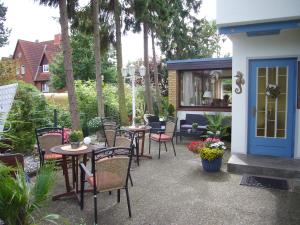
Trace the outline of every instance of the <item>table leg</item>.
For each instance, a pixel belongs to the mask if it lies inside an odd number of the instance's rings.
[[[136,136],[136,158],[137,164],[139,167],[139,134],[137,131]]]
[[[144,149],[145,135],[145,131],[142,132],[142,138],[141,136],[142,140],[142,144],[141,149],[142,147],[141,152],[141,156],[145,155],[144,154]]]
[[[75,188],[76,179],[75,174],[76,174],[75,169],[76,164],[75,159],[76,156],[72,156],[72,180],[73,188]]]
[[[67,157],[65,156],[63,156],[62,166],[63,172],[65,179],[65,183],[67,192],[70,192],[71,189],[69,181],[69,177],[67,165]]]
[[[79,181],[78,177],[79,173],[78,172],[79,165],[78,160],[79,162],[79,156],[76,156],[75,163],[75,167],[76,165],[75,170],[75,176],[76,190],[75,188],[76,192],[77,194],[78,192],[78,179]]]

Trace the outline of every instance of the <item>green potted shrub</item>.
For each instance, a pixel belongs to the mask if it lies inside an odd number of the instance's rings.
[[[198,123],[193,123],[192,126],[192,132],[196,132],[198,127]]]
[[[69,141],[71,145],[71,148],[74,149],[79,148],[80,144],[81,140],[82,142],[83,136],[82,131],[76,130],[74,131],[72,131],[69,135]]]

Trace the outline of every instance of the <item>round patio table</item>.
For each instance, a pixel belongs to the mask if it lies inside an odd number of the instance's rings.
[[[86,166],[87,158],[87,154],[92,152],[92,150],[103,147],[104,146],[96,145],[82,145],[78,148],[76,149],[72,149],[69,143],[64,145],[61,145],[52,147],[50,150],[53,153],[62,155],[62,166],[65,182],[66,188],[66,192],[53,196],[52,200],[56,200],[59,199],[63,197],[75,196],[78,200],[79,202],[79,198],[78,196],[79,190],[78,185],[79,181],[78,177],[79,165],[78,161],[80,156],[83,156],[83,162]],[[70,185],[68,169],[67,160],[68,157],[71,157],[72,161],[72,188]]]
[[[139,125],[141,126],[135,125],[137,126],[130,126],[122,127],[122,129],[130,131],[130,132],[134,133],[135,137],[136,155],[136,159],[138,167],[139,165],[139,158],[142,157],[150,159],[152,159],[152,156],[144,154],[145,133],[149,131],[150,131],[151,127],[147,125]],[[142,141],[140,146],[140,140]],[[141,146],[141,151],[140,153],[140,148]]]

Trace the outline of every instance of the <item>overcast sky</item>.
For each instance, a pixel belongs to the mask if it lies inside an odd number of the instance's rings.
[[[19,39],[31,41],[39,40],[40,41],[52,40],[55,34],[60,33],[60,27],[57,19],[59,16],[59,12],[58,8],[52,8],[41,6],[33,0],[0,0],[8,8],[5,25],[12,29],[9,39],[9,43],[7,46],[0,48],[0,58],[7,56],[12,55],[17,41]],[[129,61],[133,61],[143,57],[143,40],[142,33],[137,34],[129,33],[127,35],[122,37],[123,51],[123,61],[125,65]],[[200,12],[200,17],[205,17],[209,20],[212,20],[216,18],[216,0],[204,0]],[[231,43],[228,39],[222,46],[221,55],[231,52]],[[89,0],[80,0],[80,4],[82,5],[86,4]]]

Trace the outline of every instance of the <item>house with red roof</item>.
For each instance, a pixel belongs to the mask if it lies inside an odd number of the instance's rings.
[[[18,79],[22,80],[26,82],[34,85],[43,92],[49,92],[50,89],[49,86],[50,77],[51,75],[49,71],[49,65],[53,60],[57,54],[61,51],[60,45],[61,41],[61,34],[56,34],[53,40],[46,41],[42,42],[36,41],[34,42],[22,40],[19,39],[14,50],[13,59],[18,60],[19,64],[16,71]]]

